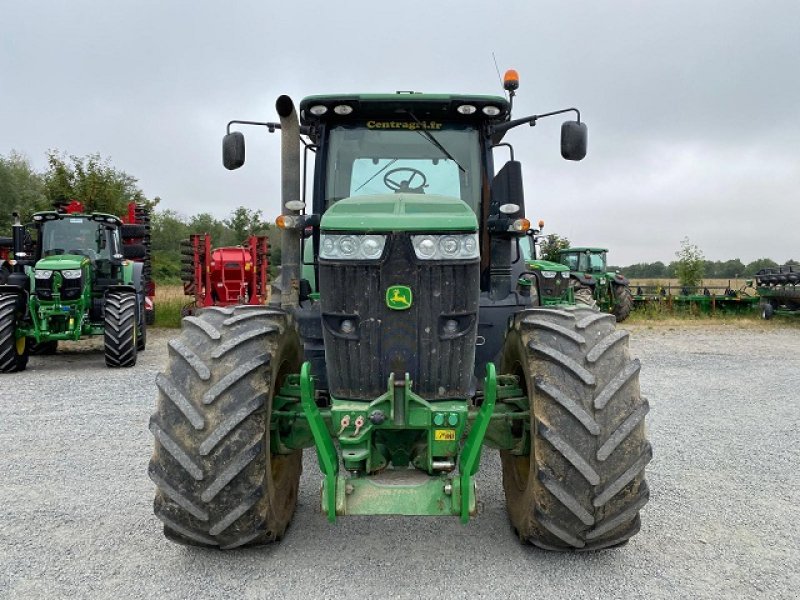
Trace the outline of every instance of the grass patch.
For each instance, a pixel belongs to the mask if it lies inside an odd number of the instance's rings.
[[[182,285],[161,285],[156,287],[156,296],[155,303],[156,309],[155,327],[176,328],[180,328],[181,324],[181,312],[184,306],[190,303],[190,298],[184,295]]]

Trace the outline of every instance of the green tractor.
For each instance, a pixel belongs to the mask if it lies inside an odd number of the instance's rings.
[[[627,333],[615,330],[614,318],[593,308],[571,305],[541,306],[538,290],[546,280],[519,259],[519,244],[530,224],[525,220],[521,165],[512,158],[495,173],[494,161],[504,134],[511,128],[573,110],[578,118],[561,126],[561,153],[569,161],[585,157],[587,132],[575,108],[512,120],[510,100],[496,96],[399,93],[395,94],[311,96],[301,100],[298,116],[291,98],[282,95],[275,104],[281,123],[259,123],[282,134],[282,281],[268,306],[211,307],[183,319],[181,335],[169,343],[169,361],[157,378],[158,399],[149,427],[156,441],[148,473],[157,487],[153,508],[168,538],[179,543],[228,549],[281,539],[295,511],[304,449],[315,448],[322,475],[320,508],[330,522],[349,515],[421,515],[454,517],[465,523],[478,512],[475,481],[483,446],[500,451],[509,519],[520,539],[552,551],[592,550],[623,544],[640,529],[639,512],[649,497],[643,471],[652,454],[643,423],[649,406],[639,392],[639,362],[629,358]],[[244,136],[229,126],[223,145],[223,165],[234,170],[245,162]],[[313,197],[306,203],[300,141],[314,164]]]
[[[0,289],[0,372],[7,373],[25,370],[30,354],[53,354],[60,340],[78,340],[85,336],[104,335],[105,364],[110,367],[130,367],[136,363],[137,352],[144,349],[146,341],[144,309],[145,291],[142,275],[142,264],[125,259],[128,254],[141,254],[139,246],[122,246],[120,238],[121,219],[101,212],[88,214],[48,211],[33,214],[33,223],[24,226],[14,214],[12,257],[8,262],[11,269]]]
[[[572,277],[575,281],[576,297],[581,298],[580,290],[588,290],[586,295],[590,303],[593,299],[601,309],[614,315],[619,323],[624,321],[629,315],[633,307],[633,298],[629,285],[629,280],[619,273],[607,271],[607,248],[572,247],[558,251],[560,262],[568,267]]]
[[[571,278],[569,268],[562,264],[542,259],[537,257],[537,236],[544,223],[540,220],[539,229],[530,229],[527,236],[519,241],[519,252],[528,272],[522,274],[522,278],[538,284],[532,287],[532,292],[538,296],[538,303],[535,299],[533,303],[542,306],[567,305],[575,304],[574,287],[574,282]]]

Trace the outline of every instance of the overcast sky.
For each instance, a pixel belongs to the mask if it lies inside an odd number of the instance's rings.
[[[225,2],[4,0],[0,22],[0,155],[18,150],[43,170],[48,148],[82,156],[96,151],[136,178],[148,197],[161,196],[161,206],[187,214],[206,211],[223,218],[238,204],[261,210],[272,219],[279,213],[279,138],[260,129],[247,130],[248,165],[233,173],[221,166],[221,137],[229,119],[275,120],[274,99],[285,92],[298,101],[307,94],[397,91],[501,93],[492,55],[494,51],[501,70],[517,68],[521,81],[514,117],[577,105],[589,127],[589,155],[577,164],[559,158],[559,118],[541,121],[535,128],[521,127],[507,134],[525,171],[527,216],[546,220],[546,232],[563,234],[576,245],[605,245],[611,248],[610,260],[616,264],[673,259],[682,238],[688,236],[711,260],[800,257],[800,1],[685,1],[488,2],[436,0],[391,2]]]

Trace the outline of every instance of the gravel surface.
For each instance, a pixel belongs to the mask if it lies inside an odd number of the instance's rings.
[[[643,512],[643,530],[623,548],[583,555],[550,554],[517,543],[506,520],[497,453],[485,454],[478,484],[484,512],[467,527],[454,519],[351,517],[329,526],[318,510],[319,476],[314,452],[308,450],[296,518],[283,543],[260,549],[224,552],[180,547],[165,541],[151,508],[154,488],[145,472],[153,444],[146,425],[155,400],[153,379],[166,358],[165,343],[173,332],[150,330],[149,347],[134,370],[107,370],[98,343],[84,344],[83,351],[64,349],[55,357],[32,357],[26,373],[2,376],[0,383],[0,444],[5,455],[0,480],[0,598],[303,598],[354,597],[437,598],[796,598],[800,583],[800,528],[797,517],[800,502],[798,390],[800,386],[800,342],[797,329],[741,329],[730,325],[668,328],[634,327],[631,350],[642,359],[641,388],[650,401],[649,433],[656,455],[647,472],[652,499]]]

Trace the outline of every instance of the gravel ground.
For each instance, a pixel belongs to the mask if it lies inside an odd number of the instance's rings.
[[[145,471],[153,443],[146,424],[154,403],[154,376],[166,358],[165,342],[173,332],[151,330],[150,345],[134,370],[106,370],[99,345],[60,352],[56,358],[32,358],[26,373],[3,376],[0,389],[0,444],[6,456],[0,478],[0,598],[262,598],[384,597],[576,598],[796,598],[800,583],[800,528],[797,517],[800,502],[798,390],[800,386],[800,346],[797,329],[731,327],[634,327],[631,347],[642,360],[642,391],[650,400],[649,432],[656,454],[647,474],[653,496],[643,512],[643,531],[623,548],[586,555],[551,554],[518,544],[507,523],[496,452],[485,455],[478,486],[485,512],[466,527],[455,519],[351,517],[329,526],[318,510],[319,475],[313,451],[307,452],[297,514],[284,542],[275,546],[226,553],[181,547],[165,541],[151,507],[154,488]]]

